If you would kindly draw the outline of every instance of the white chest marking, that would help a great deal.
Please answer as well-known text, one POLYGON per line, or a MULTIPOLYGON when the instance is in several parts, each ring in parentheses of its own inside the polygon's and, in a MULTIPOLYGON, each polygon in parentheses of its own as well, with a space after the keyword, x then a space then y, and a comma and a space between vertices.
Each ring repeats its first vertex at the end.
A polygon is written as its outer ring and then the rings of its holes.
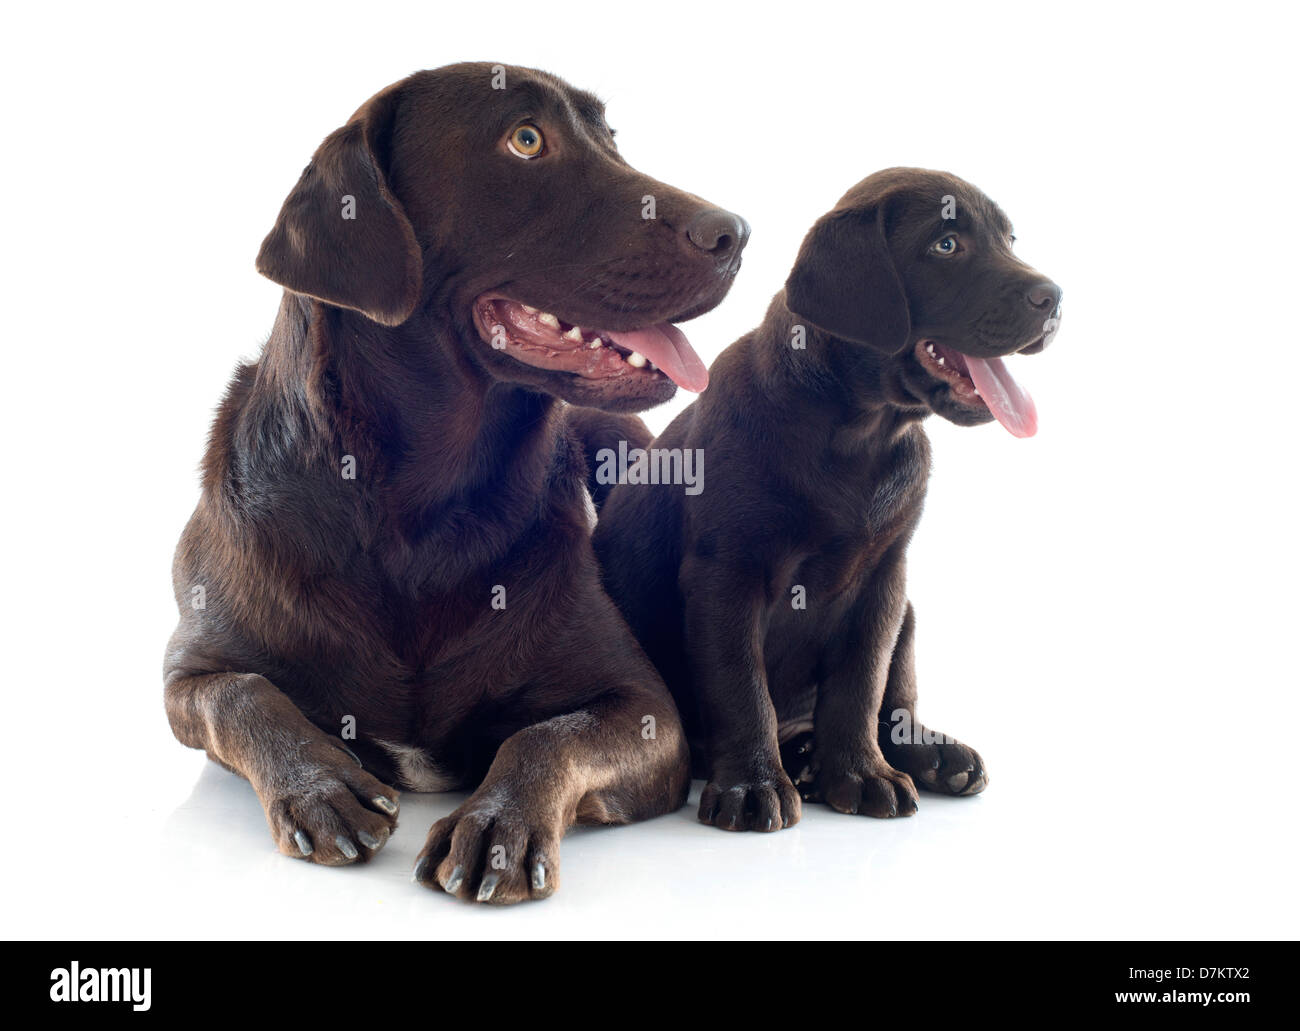
POLYGON ((445 772, 421 749, 411 746, 395 744, 379 740, 375 742, 383 747, 392 757, 396 765, 400 784, 403 788, 420 792, 439 792, 449 790, 457 786, 456 779, 445 772))

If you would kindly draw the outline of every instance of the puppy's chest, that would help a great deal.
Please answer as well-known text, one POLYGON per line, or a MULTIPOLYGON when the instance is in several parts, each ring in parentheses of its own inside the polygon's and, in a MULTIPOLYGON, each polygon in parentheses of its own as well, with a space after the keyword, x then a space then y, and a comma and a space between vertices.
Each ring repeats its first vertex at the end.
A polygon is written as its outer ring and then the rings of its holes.
POLYGON ((924 499, 929 464, 914 449, 903 449, 887 462, 842 470, 826 479, 824 490, 804 497, 804 530, 784 567, 787 588, 777 600, 779 605, 796 585, 815 592, 822 603, 849 603, 882 564, 895 562, 899 545, 905 545, 916 524, 924 499))

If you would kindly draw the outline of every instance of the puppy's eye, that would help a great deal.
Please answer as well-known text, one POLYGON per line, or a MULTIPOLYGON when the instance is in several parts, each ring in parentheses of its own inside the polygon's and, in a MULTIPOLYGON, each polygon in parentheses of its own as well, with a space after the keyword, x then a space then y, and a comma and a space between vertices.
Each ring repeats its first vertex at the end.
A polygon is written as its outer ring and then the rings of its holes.
POLYGON ((507 142, 508 149, 517 156, 526 159, 534 158, 540 154, 545 144, 540 130, 530 124, 524 124, 517 127, 512 133, 507 142))
POLYGON ((959 250, 957 239, 955 235, 949 235, 936 242, 931 248, 931 252, 943 256, 950 256, 959 250))

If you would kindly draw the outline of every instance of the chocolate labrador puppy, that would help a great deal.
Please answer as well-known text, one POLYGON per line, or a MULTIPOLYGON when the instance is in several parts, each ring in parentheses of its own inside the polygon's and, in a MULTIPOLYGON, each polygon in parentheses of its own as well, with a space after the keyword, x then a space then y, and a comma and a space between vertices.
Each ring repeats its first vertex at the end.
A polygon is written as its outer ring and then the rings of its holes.
MULTIPOLYGON (((921 421, 933 412, 965 427, 996 420, 1017 436, 1035 431, 1033 402, 1011 377, 1002 358, 1042 350, 1056 327, 1061 290, 1013 255, 1010 223, 998 207, 970 184, 941 172, 896 168, 876 173, 853 188, 807 235, 784 291, 775 297, 761 326, 729 347, 711 368, 712 386, 653 442, 651 455, 695 448, 708 473, 701 490, 619 483, 602 509, 595 540, 608 588, 673 691, 686 726, 697 771, 706 778, 699 819, 726 829, 776 830, 798 821, 802 799, 824 801, 839 811, 884 817, 910 814, 918 808, 914 781, 936 792, 970 796, 987 786, 987 771, 975 749, 923 728, 915 717, 914 616, 905 592, 904 559, 921 511, 929 470, 929 447, 921 421)), ((646 436, 624 418, 637 448, 646 436)))
POLYGON ((239 368, 218 413, 203 466, 201 499, 176 552, 174 583, 181 619, 165 661, 167 714, 178 739, 252 782, 281 852, 332 866, 366 859, 383 845, 397 819, 397 787, 426 791, 474 789, 467 802, 432 828, 416 869, 417 881, 461 897, 497 903, 545 896, 556 890, 559 841, 570 824, 640 821, 679 807, 688 788, 687 746, 670 695, 599 583, 581 446, 560 399, 617 411, 640 410, 706 382, 707 370, 673 323, 712 309, 730 288, 749 229, 742 219, 633 170, 621 158, 597 98, 541 71, 466 63, 416 74, 377 94, 323 142, 290 194, 258 257, 258 270, 286 288, 276 322, 259 361, 239 368))

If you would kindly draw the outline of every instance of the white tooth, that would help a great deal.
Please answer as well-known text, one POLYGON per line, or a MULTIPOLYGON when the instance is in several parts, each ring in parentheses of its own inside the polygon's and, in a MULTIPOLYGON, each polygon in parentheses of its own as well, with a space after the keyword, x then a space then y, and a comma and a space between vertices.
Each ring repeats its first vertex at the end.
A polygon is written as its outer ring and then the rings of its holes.
POLYGON ((631 352, 626 358, 627 363, 637 368, 643 367, 647 364, 647 360, 644 356, 637 352, 631 352))
POLYGON ((652 362, 648 362, 648 368, 652 370, 657 370, 657 366, 652 362))
POLYGON ((582 332, 580 328, 575 326, 563 334, 564 339, 577 343, 582 342, 583 338, 582 332))
POLYGON ((596 349, 602 346, 603 342, 599 336, 589 342, 588 347, 592 349, 596 349))
POLYGON ((938 365, 943 366, 944 364, 944 358, 940 357, 937 361, 938 365))
POLYGON ((935 352, 933 343, 927 343, 926 349, 931 356, 934 356, 935 352))
POLYGON ((978 388, 973 388, 973 392, 974 396, 980 396, 980 392, 979 392, 978 388))
POLYGON ((560 324, 557 317, 550 313, 543 312, 536 317, 540 323, 554 329, 558 329, 560 324))
POLYGON ((534 315, 538 313, 538 309, 525 304, 526 305, 522 305, 523 310, 529 314, 534 315))

